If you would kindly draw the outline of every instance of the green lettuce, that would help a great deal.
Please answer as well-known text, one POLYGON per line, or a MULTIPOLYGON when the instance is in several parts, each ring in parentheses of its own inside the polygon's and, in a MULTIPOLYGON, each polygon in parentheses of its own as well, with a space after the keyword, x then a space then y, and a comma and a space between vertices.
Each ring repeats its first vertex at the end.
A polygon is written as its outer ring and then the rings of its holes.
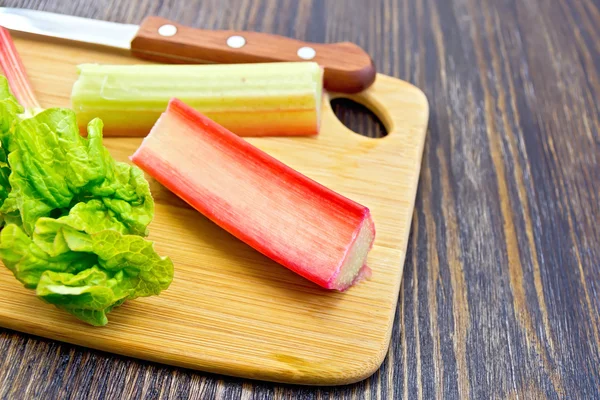
POLYGON ((38 296, 48 302, 71 313, 89 324, 101 326, 108 322, 106 314, 126 300, 146 296, 156 295, 169 287, 173 274, 173 263, 167 258, 158 256, 153 248, 152 243, 137 235, 126 235, 114 230, 103 230, 90 234, 81 231, 70 225, 68 217, 58 219, 41 218, 37 221, 33 236, 29 238, 22 228, 12 224, 5 227, 0 234, 0 256, 5 264, 26 287, 35 288, 38 296))
MULTIPOLYGON (((8 180, 10 173, 10 169, 8 165, 8 150, 9 140, 14 130, 15 126, 18 121, 18 115, 25 111, 18 103, 16 99, 10 92, 6 78, 0 75, 0 207, 8 196, 10 186, 8 180)), ((0 227, 3 223, 3 220, 0 220, 0 227)))
POLYGON ((154 204, 147 181, 139 168, 114 160, 102 143, 102 123, 98 118, 89 123, 87 139, 80 135, 74 112, 68 109, 54 108, 43 111, 31 118, 22 118, 23 110, 10 93, 6 80, 0 76, 0 227, 0 260, 26 288, 34 289, 39 298, 92 325, 99 326, 107 324, 107 313, 127 300, 158 294, 169 287, 173 277, 173 264, 169 258, 159 256, 145 237, 154 213, 154 204))
POLYGON ((114 161, 102 143, 102 122, 98 119, 91 121, 88 127, 88 138, 80 136, 74 112, 68 109, 49 109, 19 123, 15 129, 9 144, 8 163, 12 171, 8 179, 11 190, 0 210, 0 213, 11 214, 19 213, 24 230, 30 235, 38 218, 65 213, 77 203, 93 198, 99 199, 128 229, 129 234, 147 235, 147 227, 153 217, 154 206, 148 184, 141 171, 137 167, 114 161))

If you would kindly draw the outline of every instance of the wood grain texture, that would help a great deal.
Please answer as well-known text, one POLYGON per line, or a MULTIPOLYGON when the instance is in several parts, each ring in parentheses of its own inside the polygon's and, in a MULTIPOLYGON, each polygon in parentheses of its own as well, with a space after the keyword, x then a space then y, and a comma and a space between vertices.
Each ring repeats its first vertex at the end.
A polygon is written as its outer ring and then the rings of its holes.
POLYGON ((375 80, 376 70, 372 60, 364 50, 355 44, 348 42, 323 44, 305 42, 286 37, 258 32, 227 30, 203 30, 182 25, 160 17, 149 16, 143 20, 138 31, 131 44, 132 53, 137 57, 160 62, 192 64, 205 62, 220 63, 254 63, 280 61, 305 61, 297 54, 300 48, 309 47, 315 51, 315 56, 309 60, 319 63, 324 69, 324 85, 327 90, 346 93, 357 93, 369 87, 375 80), (159 28, 165 25, 173 25, 178 30, 174 36, 166 37, 159 34, 159 28), (245 43, 241 48, 231 48, 226 41, 233 36, 244 37, 245 43))
MULTIPOLYGON (((170 288, 159 296, 130 302, 111 312, 109 325, 100 329, 85 325, 68 314, 40 301, 16 281, 8 269, 0 267, 0 326, 27 333, 138 358, 205 371, 271 381, 317 385, 349 384, 367 378, 379 368, 388 350, 401 280, 428 119, 428 103, 422 91, 406 82, 379 74, 374 84, 367 90, 350 97, 372 109, 384 123, 388 132, 384 139, 366 138, 351 131, 338 120, 332 110, 329 98, 340 94, 324 95, 320 131, 318 136, 286 138, 245 138, 250 142, 282 162, 331 189, 369 208, 377 233, 366 262, 373 272, 371 278, 343 293, 325 290, 265 257, 211 222, 149 176, 150 186, 156 205, 149 237, 159 254, 168 255, 175 265, 175 276, 170 288)), ((50 40, 14 32, 13 39, 42 107, 69 106, 71 89, 77 77, 77 65, 83 63, 120 64, 140 64, 138 59, 93 46, 50 40)), ((127 162, 142 142, 142 138, 105 138, 103 142, 117 160, 127 162)))
MULTIPOLYGON (((431 117, 404 276, 388 355, 381 369, 371 378, 351 386, 315 389, 233 379, 132 360, 7 331, 0 338, 0 398, 112 398, 293 399, 500 398, 517 399, 600 398, 600 228, 599 167, 600 118, 600 3, 596 0, 408 0, 340 1, 316 0, 170 1, 46 1, 6 0, 3 5, 37 8, 136 24, 146 15, 155 14, 201 28, 250 29, 318 42, 353 41, 368 50, 380 72, 404 79, 422 88, 430 99, 431 117)), ((346 122, 365 128, 367 119, 336 107, 346 122)), ((374 123, 367 133, 375 134, 374 123)))

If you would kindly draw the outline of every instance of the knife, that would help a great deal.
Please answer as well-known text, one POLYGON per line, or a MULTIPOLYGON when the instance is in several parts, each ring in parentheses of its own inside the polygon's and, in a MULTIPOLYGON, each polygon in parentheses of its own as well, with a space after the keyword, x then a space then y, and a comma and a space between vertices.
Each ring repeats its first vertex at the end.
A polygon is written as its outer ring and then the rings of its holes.
POLYGON ((257 32, 226 30, 203 30, 181 25, 163 18, 151 16, 144 19, 140 26, 85 18, 34 10, 0 7, 0 25, 12 30, 130 50, 133 55, 139 58, 160 62, 189 64, 198 63, 245 63, 295 61, 313 61, 319 63, 324 69, 324 87, 330 91, 350 93, 360 92, 370 86, 375 81, 376 71, 372 60, 366 52, 357 45, 347 42, 328 44, 309 43, 281 36, 257 32))

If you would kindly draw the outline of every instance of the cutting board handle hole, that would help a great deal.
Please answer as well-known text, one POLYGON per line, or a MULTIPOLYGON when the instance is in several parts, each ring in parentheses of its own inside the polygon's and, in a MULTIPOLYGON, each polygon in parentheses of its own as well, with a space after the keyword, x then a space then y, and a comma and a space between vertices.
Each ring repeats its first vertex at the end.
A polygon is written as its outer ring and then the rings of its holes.
POLYGON ((336 98, 331 100, 331 106, 336 116, 347 128, 360 135, 372 138, 380 138, 385 137, 388 133, 384 125, 374 112, 365 106, 357 102, 347 98, 336 98))

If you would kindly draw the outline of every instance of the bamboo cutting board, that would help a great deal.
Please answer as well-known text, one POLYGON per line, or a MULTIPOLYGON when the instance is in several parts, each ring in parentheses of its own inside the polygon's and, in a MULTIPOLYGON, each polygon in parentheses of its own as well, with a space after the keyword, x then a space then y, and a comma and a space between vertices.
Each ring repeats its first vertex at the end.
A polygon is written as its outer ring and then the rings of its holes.
MULTIPOLYGON (((0 268, 0 325, 7 328, 88 347, 152 361, 228 375, 290 383, 329 385, 352 383, 368 377, 377 370, 387 353, 401 280, 428 119, 428 103, 422 91, 405 82, 380 74, 370 89, 351 98, 367 106, 379 116, 390 134, 382 139, 367 138, 350 131, 338 120, 325 98, 321 135, 315 138, 253 138, 250 142, 304 174, 371 209, 377 231, 376 241, 367 261, 373 272, 372 278, 343 293, 327 292, 268 259, 216 226, 153 180, 149 179, 156 202, 156 217, 150 227, 151 237, 159 254, 170 256, 175 264, 175 278, 170 288, 160 296, 131 301, 109 314, 109 326, 98 328, 90 327, 36 298, 32 291, 25 290, 6 268, 0 268)), ((127 55, 65 42, 42 42, 40 38, 13 35, 42 107, 68 106, 71 87, 76 78, 75 64, 87 62, 110 63, 144 63, 127 55)), ((142 139, 106 138, 104 143, 118 160, 127 161, 142 139)))

